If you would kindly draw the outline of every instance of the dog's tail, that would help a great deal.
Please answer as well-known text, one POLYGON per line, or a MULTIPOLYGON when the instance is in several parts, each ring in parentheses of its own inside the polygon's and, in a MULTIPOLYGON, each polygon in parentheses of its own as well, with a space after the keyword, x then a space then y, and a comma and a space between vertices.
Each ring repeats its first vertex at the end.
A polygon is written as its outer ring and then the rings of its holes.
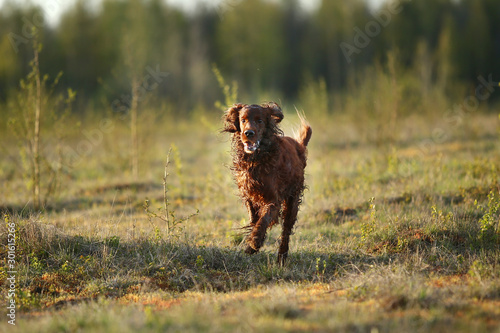
POLYGON ((312 135, 312 130, 309 123, 307 121, 303 112, 300 112, 296 109, 299 118, 301 122, 301 127, 299 133, 296 137, 298 142, 305 147, 306 147, 312 135))

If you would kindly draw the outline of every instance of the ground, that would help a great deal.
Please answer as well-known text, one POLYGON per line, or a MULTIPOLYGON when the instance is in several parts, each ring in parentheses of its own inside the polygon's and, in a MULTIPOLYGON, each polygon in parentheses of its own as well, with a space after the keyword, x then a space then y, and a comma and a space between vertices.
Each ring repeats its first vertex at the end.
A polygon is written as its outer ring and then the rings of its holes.
MULTIPOLYGON (((91 140, 91 149, 70 155, 75 160, 58 175, 62 187, 47 200, 45 211, 36 214, 29 210, 29 183, 19 174, 22 168, 16 144, 3 137, 5 158, 0 163, 3 188, 0 199, 3 212, 0 283, 2 295, 8 294, 9 224, 15 225, 16 327, 23 331, 54 332, 124 332, 169 330, 232 332, 322 331, 355 332, 408 331, 443 332, 498 331, 500 327, 500 253, 499 196, 500 149, 498 115, 476 114, 458 125, 441 119, 407 118, 391 133, 336 115, 326 118, 310 116, 313 133, 310 145, 304 198, 285 267, 276 265, 279 226, 272 229, 260 254, 245 256, 242 241, 247 217, 230 173, 230 139, 220 133, 220 116, 205 114, 185 118, 142 118, 140 176, 134 180, 129 171, 127 125, 112 117, 112 128, 90 138, 80 135, 99 128, 97 120, 87 120, 67 141, 74 151, 85 140, 91 140), (158 216, 164 214, 163 175, 168 149, 173 143, 167 181, 171 229, 158 216), (143 206, 148 199, 148 214, 143 206)), ((289 136, 299 123, 292 113, 285 113, 284 130, 289 136)), ((5 332, 11 328, 4 315, 0 327, 5 332)))

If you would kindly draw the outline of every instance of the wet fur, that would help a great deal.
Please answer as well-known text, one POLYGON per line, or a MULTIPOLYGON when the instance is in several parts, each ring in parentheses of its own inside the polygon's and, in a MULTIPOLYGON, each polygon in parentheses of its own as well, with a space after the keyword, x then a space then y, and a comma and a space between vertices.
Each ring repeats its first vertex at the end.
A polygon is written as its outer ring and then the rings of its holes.
POLYGON ((302 124, 298 139, 284 136, 278 125, 283 118, 283 114, 280 107, 275 103, 268 103, 259 105, 236 104, 225 112, 223 132, 232 133, 233 174, 240 191, 240 195, 248 210, 250 221, 248 227, 250 231, 247 237, 247 244, 246 253, 251 254, 258 252, 265 240, 267 229, 278 223, 282 218, 282 232, 278 255, 278 261, 280 265, 284 264, 288 255, 289 239, 296 220, 304 188, 304 171, 307 159, 307 151, 306 147, 311 137, 312 131, 308 123, 300 116, 302 124), (242 133, 240 119, 241 114, 257 114, 263 118, 262 123, 263 129, 255 125, 258 133, 262 132, 261 137, 255 139, 260 141, 260 147, 252 154, 245 152, 243 140, 248 140, 242 133))

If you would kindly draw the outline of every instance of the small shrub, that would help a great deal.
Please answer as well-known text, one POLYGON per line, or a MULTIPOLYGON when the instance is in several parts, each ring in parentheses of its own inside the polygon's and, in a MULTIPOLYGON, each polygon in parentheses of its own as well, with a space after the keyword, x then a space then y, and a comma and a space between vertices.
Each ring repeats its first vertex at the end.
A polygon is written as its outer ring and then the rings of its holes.
POLYGON ((168 196, 168 186, 167 179, 169 175, 168 170, 170 162, 170 155, 173 148, 171 147, 167 155, 166 165, 165 163, 163 182, 164 194, 163 200, 164 198, 163 207, 158 207, 159 214, 154 212, 150 210, 149 201, 150 200, 146 199, 143 207, 146 213, 148 220, 153 227, 155 232, 155 240, 159 241, 161 238, 161 234, 160 230, 153 222, 154 219, 158 219, 166 224, 167 232, 169 236, 173 235, 175 231, 179 228, 182 223, 199 214, 199 210, 192 214, 186 217, 182 218, 177 218, 174 210, 170 209, 170 204, 168 196))
POLYGON ((488 195, 488 203, 486 207, 479 205, 475 200, 475 206, 484 214, 479 221, 481 230, 480 239, 484 242, 497 242, 500 238, 500 217, 498 213, 500 208, 500 198, 498 194, 492 189, 488 195))
POLYGON ((366 247, 367 246, 371 237, 374 233, 375 232, 376 212, 376 207, 374 203, 375 199, 374 197, 373 197, 369 199, 369 203, 370 215, 369 219, 367 222, 362 224, 361 229, 362 236, 361 239, 363 243, 366 247))
POLYGON ((54 90, 60 79, 62 72, 54 79, 51 85, 48 84, 49 76, 40 74, 40 66, 39 55, 43 47, 35 37, 32 44, 33 54, 33 59, 30 63, 31 72, 20 83, 20 89, 17 95, 17 100, 10 106, 14 111, 8 120, 9 126, 19 145, 20 163, 19 168, 22 172, 27 189, 32 192, 33 209, 40 210, 45 207, 50 198, 54 197, 60 186, 60 179, 64 162, 61 143, 65 117, 69 114, 71 105, 77 93, 68 88, 66 97, 62 94, 53 97, 54 90), (44 145, 47 139, 42 126, 44 122, 51 124, 50 130, 57 140, 57 144, 49 149, 44 145), (56 152, 57 157, 55 159, 52 152, 56 152), (64 112, 58 112, 61 108, 64 112))
POLYGON ((213 63, 212 70, 224 95, 225 101, 224 99, 225 106, 222 102, 218 101, 215 102, 215 106, 222 111, 224 111, 230 106, 236 102, 238 98, 238 85, 236 81, 233 81, 231 87, 226 83, 224 78, 215 63, 214 65, 213 63))

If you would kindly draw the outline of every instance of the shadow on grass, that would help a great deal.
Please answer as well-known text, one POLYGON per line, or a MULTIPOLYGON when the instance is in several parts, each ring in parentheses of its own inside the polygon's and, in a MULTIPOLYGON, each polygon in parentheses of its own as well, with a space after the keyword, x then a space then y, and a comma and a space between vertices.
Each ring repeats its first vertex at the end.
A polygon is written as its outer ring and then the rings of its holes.
MULTIPOLYGON (((144 237, 124 240, 116 236, 104 238, 65 234, 54 226, 41 223, 36 215, 28 218, 14 215, 4 218, 4 222, 13 222, 16 226, 16 254, 20 293, 21 312, 37 308, 58 306, 101 297, 120 298, 130 294, 159 291, 173 293, 181 293, 188 290, 225 292, 242 291, 261 285, 271 285, 283 282, 329 283, 350 274, 363 274, 375 267, 382 268, 396 261, 405 262, 410 253, 419 253, 419 260, 425 261, 429 271, 448 264, 450 274, 465 273, 479 254, 490 253, 498 256, 498 243, 478 242, 479 229, 457 229, 453 231, 441 230, 430 232, 418 229, 402 229, 377 247, 365 249, 345 249, 339 252, 329 252, 326 248, 318 251, 299 249, 291 252, 284 268, 276 264, 276 252, 261 252, 248 257, 241 246, 197 246, 175 237, 144 237), (453 260, 462 262, 449 264, 453 260)), ((0 228, 0 241, 4 244, 8 243, 7 223, 1 223, 0 228)), ((0 258, 7 258, 6 246, 0 249, 0 258)))
MULTIPOLYGON (((79 300, 86 300, 102 297, 120 298, 125 295, 158 290, 177 293, 194 290, 227 292, 247 290, 258 285, 273 284, 280 282, 330 282, 348 272, 363 271, 374 265, 386 265, 389 261, 389 255, 372 256, 358 252, 346 253, 323 253, 312 251, 297 251, 291 254, 285 267, 277 266, 275 253, 261 252, 251 256, 246 255, 241 247, 196 246, 175 238, 143 238, 124 241, 116 236, 100 239, 91 237, 66 235, 54 226, 39 223, 35 216, 28 220, 17 216, 11 219, 16 225, 17 243, 16 247, 17 267, 21 292, 21 310, 65 304, 73 304, 79 300)), ((7 244, 6 222, 0 226, 1 243, 7 244)), ((6 250, 2 248, 1 256, 6 258, 6 250)))
MULTIPOLYGON (((44 205, 43 211, 57 213, 64 211, 70 212, 86 210, 98 207, 113 207, 116 212, 122 214, 125 206, 129 212, 138 211, 143 211, 143 207, 144 201, 148 198, 153 201, 159 202, 163 202, 163 186, 152 182, 134 182, 130 183, 119 183, 110 185, 93 187, 79 190, 74 198, 64 199, 60 199, 56 201, 52 201, 44 205)), ((0 205, 0 213, 15 216, 17 215, 26 218, 33 214, 33 207, 30 202, 24 205, 14 204, 0 205)), ((173 191, 171 201, 191 202, 197 200, 195 197, 182 195, 173 191)))

